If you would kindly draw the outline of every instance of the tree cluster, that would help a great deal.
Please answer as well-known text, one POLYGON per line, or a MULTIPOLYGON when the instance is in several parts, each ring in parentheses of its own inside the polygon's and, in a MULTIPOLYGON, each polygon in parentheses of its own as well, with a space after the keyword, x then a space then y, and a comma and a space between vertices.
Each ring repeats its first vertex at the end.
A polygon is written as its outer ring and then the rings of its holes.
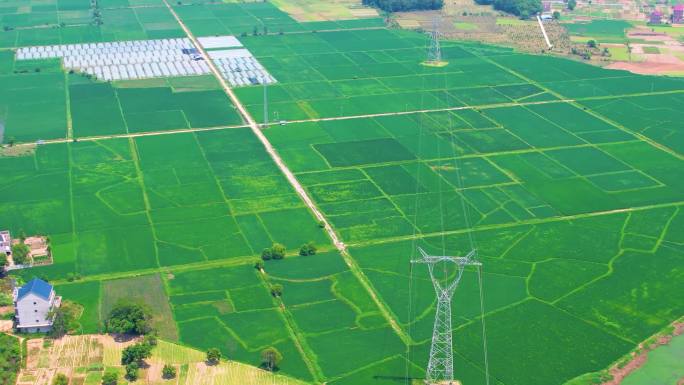
POLYGON ((430 10, 441 9, 444 4, 444 0, 362 0, 362 3, 367 6, 376 7, 387 12, 394 12, 418 10, 430 10))
POLYGON ((526 19, 542 11, 542 5, 540 0, 474 0, 479 4, 489 5, 489 4, 493 5, 495 9, 516 15, 523 19, 526 19))
POLYGON ((267 260, 279 260, 285 258, 286 247, 283 245, 278 243, 274 243, 270 248, 266 248, 262 251, 261 258, 266 261, 267 260))
POLYGON ((152 329, 150 311, 148 307, 142 304, 132 302, 124 300, 120 300, 112 309, 107 320, 105 322, 106 331, 110 333, 123 334, 131 334, 140 335, 149 333, 152 329))
POLYGON ((151 356, 153 347, 156 346, 157 341, 155 336, 151 335, 145 337, 142 341, 129 346, 123 349, 121 360, 122 365, 125 365, 126 377, 129 381, 135 381, 138 377, 138 369, 144 365, 144 360, 151 356))
POLYGON ((18 339, 8 335, 0 333, 0 385, 11 385, 15 384, 17 375, 21 365, 21 353, 18 339))
POLYGON ((308 242, 300 247, 299 254, 301 256, 306 256, 315 255, 317 251, 317 249, 314 243, 312 242, 308 242))
POLYGON ((20 265, 26 263, 28 260, 28 255, 30 251, 29 246, 22 242, 11 245, 12 256, 14 263, 20 265))

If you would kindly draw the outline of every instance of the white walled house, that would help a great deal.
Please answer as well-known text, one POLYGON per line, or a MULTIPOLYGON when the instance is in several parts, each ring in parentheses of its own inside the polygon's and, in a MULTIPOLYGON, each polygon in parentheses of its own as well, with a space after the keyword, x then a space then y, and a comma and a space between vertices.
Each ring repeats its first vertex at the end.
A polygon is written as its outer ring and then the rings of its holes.
POLYGON ((37 278, 35 278, 23 286, 14 289, 14 299, 16 326, 18 331, 31 333, 38 332, 47 332, 51 329, 53 320, 50 313, 54 309, 58 308, 61 303, 61 297, 57 296, 52 286, 46 282, 37 278))

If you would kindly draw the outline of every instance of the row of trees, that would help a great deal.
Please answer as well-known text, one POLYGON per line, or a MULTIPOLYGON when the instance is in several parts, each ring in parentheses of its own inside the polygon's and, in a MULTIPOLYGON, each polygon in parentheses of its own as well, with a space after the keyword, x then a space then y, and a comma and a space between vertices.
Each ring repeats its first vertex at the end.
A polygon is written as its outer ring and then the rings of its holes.
POLYGON ((475 0, 476 3, 486 5, 493 5, 495 9, 516 15, 523 19, 526 19, 542 11, 542 5, 540 0, 475 0))
POLYGON ((428 10, 441 9, 445 1, 441 0, 363 0, 362 3, 368 6, 376 7, 384 11, 389 12, 409 11, 416 10, 428 10))
MULTIPOLYGON (((271 247, 263 249, 261 255, 262 260, 266 261, 271 260, 279 260, 285 258, 287 248, 283 245, 279 243, 274 243, 271 247)), ((317 248, 314 242, 309 242, 302 245, 299 250, 299 256, 308 256, 315 255, 317 251, 317 248)), ((257 265, 257 269, 261 269, 264 265, 257 265)))

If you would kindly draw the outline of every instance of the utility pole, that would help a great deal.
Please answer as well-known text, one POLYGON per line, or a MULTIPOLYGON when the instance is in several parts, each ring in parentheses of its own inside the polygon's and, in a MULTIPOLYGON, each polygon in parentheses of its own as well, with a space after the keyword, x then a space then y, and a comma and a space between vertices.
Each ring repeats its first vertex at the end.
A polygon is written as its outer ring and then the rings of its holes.
POLYGON ((429 359, 425 383, 429 385, 452 385, 461 384, 454 380, 453 359, 452 322, 451 317, 452 313, 451 306, 452 297, 461 279, 466 266, 481 266, 480 262, 473 259, 476 255, 476 250, 470 251, 465 257, 447 256, 433 256, 426 253, 422 248, 418 248, 421 255, 420 259, 410 260, 415 264, 426 264, 437 296, 437 305, 429 359), (440 263, 456 265, 455 277, 441 280, 435 276, 435 266, 440 263))
POLYGON ((265 80, 263 83, 263 95, 264 101, 263 99, 264 109, 264 120, 263 127, 265 128, 267 127, 269 122, 268 115, 268 109, 267 88, 267 83, 265 80))

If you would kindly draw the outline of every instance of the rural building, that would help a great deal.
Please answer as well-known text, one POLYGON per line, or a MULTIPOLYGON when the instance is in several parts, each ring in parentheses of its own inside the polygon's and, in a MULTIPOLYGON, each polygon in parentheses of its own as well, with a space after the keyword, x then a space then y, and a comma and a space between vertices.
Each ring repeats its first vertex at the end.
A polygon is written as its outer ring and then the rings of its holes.
POLYGON ((57 296, 52 286, 39 278, 35 278, 23 286, 14 289, 14 300, 16 327, 19 331, 30 332, 47 332, 51 329, 53 320, 51 317, 51 311, 59 307, 61 303, 61 297, 57 296))
POLYGON ((7 256, 11 256, 11 239, 10 232, 6 230, 2 231, 0 231, 0 252, 4 252, 7 256))
POLYGON ((672 22, 678 24, 684 22, 684 4, 678 4, 673 7, 673 9, 672 22))
POLYGON ((649 23, 652 24, 661 24, 663 15, 660 11, 656 10, 649 15, 649 23))

